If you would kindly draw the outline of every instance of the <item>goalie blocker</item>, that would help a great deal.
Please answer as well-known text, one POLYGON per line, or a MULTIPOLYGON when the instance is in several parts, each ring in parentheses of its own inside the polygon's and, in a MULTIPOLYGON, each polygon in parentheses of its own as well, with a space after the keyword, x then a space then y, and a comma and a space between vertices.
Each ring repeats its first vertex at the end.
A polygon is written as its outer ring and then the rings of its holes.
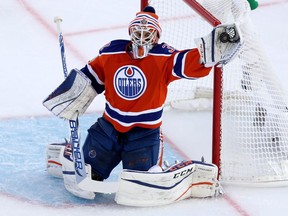
POLYGON ((96 96, 97 94, 95 90, 91 84, 91 80, 81 71, 77 69, 72 69, 68 76, 60 86, 55 90, 43 101, 43 105, 50 111, 55 115, 61 118, 64 118, 69 120, 74 118, 75 116, 83 114, 96 96))

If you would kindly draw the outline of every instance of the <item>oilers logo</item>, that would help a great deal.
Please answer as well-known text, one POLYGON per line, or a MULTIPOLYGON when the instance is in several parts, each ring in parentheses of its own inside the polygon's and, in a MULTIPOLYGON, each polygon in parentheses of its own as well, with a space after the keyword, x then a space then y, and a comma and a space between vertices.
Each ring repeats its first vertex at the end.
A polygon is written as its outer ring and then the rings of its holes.
POLYGON ((138 67, 131 65, 127 65, 122 67, 117 70, 114 76, 114 87, 118 95, 124 99, 129 100, 133 100, 139 98, 145 91, 147 85, 146 78, 143 72, 138 67))

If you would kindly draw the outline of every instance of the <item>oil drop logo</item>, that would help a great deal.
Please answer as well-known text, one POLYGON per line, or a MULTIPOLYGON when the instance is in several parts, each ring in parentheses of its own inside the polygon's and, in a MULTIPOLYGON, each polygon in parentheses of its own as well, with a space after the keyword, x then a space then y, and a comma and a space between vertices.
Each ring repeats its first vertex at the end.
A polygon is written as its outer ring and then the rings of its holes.
POLYGON ((133 100, 138 98, 145 92, 147 84, 146 78, 144 74, 141 69, 135 66, 131 65, 127 65, 122 67, 117 70, 114 76, 114 87, 118 95, 124 99, 129 100, 133 100))

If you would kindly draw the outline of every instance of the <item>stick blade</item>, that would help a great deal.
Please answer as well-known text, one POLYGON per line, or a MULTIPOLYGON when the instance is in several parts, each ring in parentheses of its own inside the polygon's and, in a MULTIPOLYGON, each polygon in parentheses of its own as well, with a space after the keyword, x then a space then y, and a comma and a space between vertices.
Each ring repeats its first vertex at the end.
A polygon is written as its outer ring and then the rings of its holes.
POLYGON ((101 193, 108 194, 115 193, 118 191, 119 183, 117 182, 107 182, 95 181, 89 178, 85 178, 85 179, 78 183, 78 186, 82 189, 88 191, 92 191, 97 193, 101 193))
POLYGON ((85 177, 83 177, 77 176, 77 172, 75 172, 76 176, 76 181, 78 186, 83 190, 90 191, 98 193, 102 193, 107 194, 115 193, 118 191, 119 183, 120 182, 111 182, 103 181, 105 182, 92 180, 91 175, 91 165, 89 164, 85 164, 86 172, 85 177))

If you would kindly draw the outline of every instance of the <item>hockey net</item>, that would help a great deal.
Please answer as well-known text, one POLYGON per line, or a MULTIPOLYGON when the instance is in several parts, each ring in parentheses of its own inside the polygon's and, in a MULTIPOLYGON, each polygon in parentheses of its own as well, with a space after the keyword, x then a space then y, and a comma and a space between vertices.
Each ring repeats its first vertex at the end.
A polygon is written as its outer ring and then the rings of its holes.
MULTIPOLYGON (((204 110, 215 110, 215 103, 212 109, 214 87, 220 86, 222 90, 220 106, 220 112, 212 114, 219 117, 218 124, 220 125, 219 134, 213 134, 219 137, 219 143, 213 143, 213 148, 218 149, 213 154, 213 162, 219 166, 220 172, 220 181, 229 182, 262 183, 266 182, 286 184, 288 179, 288 104, 287 96, 275 74, 263 49, 259 43, 259 37, 250 18, 250 9, 247 0, 191 0, 187 1, 175 0, 151 0, 142 2, 142 8, 147 3, 156 9, 163 32, 161 40, 178 49, 183 49, 195 47, 194 38, 207 35, 212 29, 211 25, 197 12, 188 6, 188 2, 195 2, 201 5, 204 9, 199 8, 205 15, 205 9, 222 23, 238 22, 243 35, 244 44, 240 53, 235 59, 224 67, 219 83, 213 84, 215 77, 213 72, 207 77, 194 81, 179 80, 170 85, 166 105, 171 107, 193 111, 204 110)), ((213 127, 217 127, 215 121, 213 127)))

